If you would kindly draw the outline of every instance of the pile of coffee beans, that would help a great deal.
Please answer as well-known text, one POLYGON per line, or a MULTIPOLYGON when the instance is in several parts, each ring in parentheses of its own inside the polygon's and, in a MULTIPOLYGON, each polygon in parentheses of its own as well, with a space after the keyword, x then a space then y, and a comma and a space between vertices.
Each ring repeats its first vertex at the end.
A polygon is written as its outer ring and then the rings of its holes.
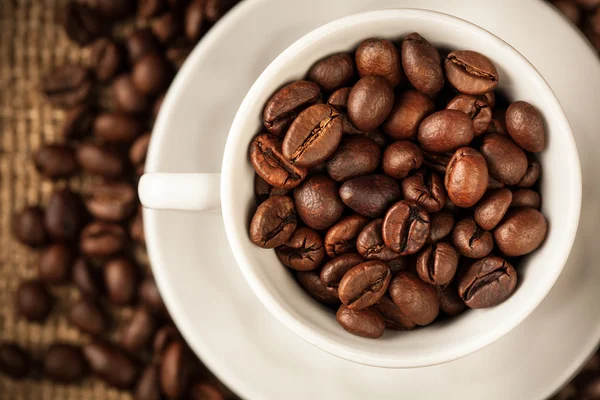
POLYGON ((365 39, 353 53, 333 54, 313 64, 304 80, 292 82, 279 89, 266 103, 263 116, 264 130, 250 144, 250 160, 256 172, 255 189, 258 206, 249 228, 250 240, 259 247, 274 248, 279 260, 294 272, 300 285, 317 301, 337 309, 336 319, 347 332, 376 339, 388 328, 404 330, 433 323, 442 314, 453 317, 467 308, 478 309, 496 306, 509 298, 517 286, 520 258, 538 249, 547 235, 547 221, 539 210, 542 201, 536 187, 542 169, 535 155, 545 149, 546 139, 542 117, 533 106, 520 100, 509 104, 496 90, 500 77, 494 64, 486 56, 469 50, 442 52, 417 33, 411 33, 398 43, 376 38, 365 39))
POLYGON ((164 94, 177 71, 195 44, 218 19, 238 1, 230 0, 97 0, 93 6, 71 1, 62 12, 64 30, 69 39, 89 54, 87 65, 66 64, 52 72, 40 82, 41 90, 51 104, 66 111, 61 140, 42 145, 33 156, 33 162, 41 175, 56 184, 47 204, 26 207, 14 216, 13 237, 39 255, 36 279, 21 282, 15 294, 15 310, 23 319, 40 324, 59 308, 55 287, 70 283, 80 294, 68 307, 68 320, 84 334, 84 344, 59 342, 50 345, 39 360, 14 342, 0 342, 0 373, 13 379, 42 378, 61 383, 76 384, 91 373, 115 388, 131 391, 136 400, 171 399, 219 400, 233 397, 196 358, 172 323, 149 270, 135 262, 136 249, 144 245, 143 222, 136 190, 137 181, 143 172, 153 122, 160 109, 164 94), (76 194, 70 187, 68 179, 82 174, 93 182, 88 190, 76 194), (134 25, 139 27, 123 36, 116 33, 134 25), (107 105, 102 104, 102 96, 108 97, 107 105))

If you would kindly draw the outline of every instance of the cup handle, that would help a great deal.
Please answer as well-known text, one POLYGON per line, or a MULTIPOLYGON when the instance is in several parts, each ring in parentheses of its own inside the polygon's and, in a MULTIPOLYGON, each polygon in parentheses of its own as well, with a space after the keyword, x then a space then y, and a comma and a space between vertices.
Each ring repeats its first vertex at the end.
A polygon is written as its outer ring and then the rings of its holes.
POLYGON ((152 209, 175 210, 196 210, 194 211, 220 209, 220 173, 146 173, 141 177, 138 188, 140 200, 144 207, 152 209))

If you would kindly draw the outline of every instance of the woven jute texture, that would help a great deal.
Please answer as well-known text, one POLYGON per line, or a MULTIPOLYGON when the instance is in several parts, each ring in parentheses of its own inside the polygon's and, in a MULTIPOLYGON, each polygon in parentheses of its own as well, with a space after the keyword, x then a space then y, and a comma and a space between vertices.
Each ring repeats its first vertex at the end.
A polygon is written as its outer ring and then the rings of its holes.
MULTIPOLYGON (((14 307, 14 295, 20 280, 36 277, 37 255, 11 237, 11 219, 14 212, 30 205, 45 205, 55 185, 68 185, 76 191, 85 190, 91 179, 81 175, 67 181, 54 183, 39 176, 30 157, 43 143, 61 142, 60 131, 64 117, 64 112, 51 106, 37 88, 44 77, 56 67, 66 63, 78 63, 86 59, 86 52, 69 41, 58 23, 67 0, 0 0, 0 341, 14 341, 30 352, 38 361, 49 345, 54 342, 83 343, 90 339, 67 321, 67 310, 78 295, 71 287, 54 287, 50 289, 57 299, 53 312, 44 324, 31 323, 17 316, 14 307)), ((52 399, 68 400, 85 399, 131 399, 130 395, 107 386, 97 379, 87 378, 82 384, 70 385, 55 384, 35 376, 18 383, 0 376, 0 399, 21 400, 52 399)), ((120 310, 115 317, 111 338, 114 339, 119 326, 131 310, 120 310)), ((135 253, 142 266, 147 265, 143 250, 136 248, 135 253)), ((133 27, 129 26, 117 29, 117 35, 122 35, 133 27)))

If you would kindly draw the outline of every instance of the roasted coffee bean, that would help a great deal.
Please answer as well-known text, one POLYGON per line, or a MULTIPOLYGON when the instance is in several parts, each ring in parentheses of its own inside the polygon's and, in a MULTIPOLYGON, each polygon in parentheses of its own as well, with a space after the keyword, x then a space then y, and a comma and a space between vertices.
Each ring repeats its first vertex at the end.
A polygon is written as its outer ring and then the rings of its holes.
POLYGON ((292 189, 301 183, 305 178, 307 174, 307 169, 294 165, 283 156, 281 149, 281 143, 276 136, 269 134, 259 134, 252 142, 250 148, 250 156, 251 162, 257 174, 272 186, 284 189, 292 189))
POLYGON ((83 220, 82 213, 82 206, 81 199, 75 194, 68 189, 57 189, 51 196, 45 214, 45 225, 46 231, 50 234, 51 238, 57 241, 69 241, 75 238, 81 229, 83 220))
POLYGON ((69 317, 70 322, 83 332, 93 335, 101 335, 106 333, 109 327, 108 317, 96 302, 83 297, 75 303, 74 303, 70 310, 69 317))
POLYGON ((416 325, 408 316, 403 313, 400 309, 391 299, 388 295, 384 295, 374 307, 382 316, 384 319, 386 328, 397 330, 412 330, 416 325))
POLYGON ((433 98, 444 87, 444 75, 441 66, 441 60, 437 49, 421 36, 417 33, 411 33, 402 41, 402 63, 405 74, 412 85, 419 91, 433 98))
POLYGON ((82 231, 80 239, 80 249, 83 254, 90 257, 99 258, 106 258, 122 252, 125 248, 127 244, 127 236, 125 231, 121 226, 114 224, 102 222, 95 222, 90 224, 82 231))
POLYGON ((443 239, 451 233, 454 227, 455 221, 454 215, 450 212, 446 210, 441 211, 430 215, 430 233, 426 243, 435 243, 443 239))
POLYGON ((358 237, 356 243, 359 254, 367 260, 377 260, 386 262, 390 262, 400 257, 399 253, 396 253, 386 246, 382 235, 383 219, 377 219, 368 224, 361 232, 358 237))
POLYGON ((170 61, 173 67, 178 71, 182 66, 194 47, 190 45, 184 44, 178 44, 168 48, 165 54, 166 58, 170 61))
POLYGON ((67 64, 55 70, 43 80, 43 91, 51 104, 58 107, 65 108, 72 108, 86 102, 89 98, 92 92, 92 85, 89 71, 85 68, 80 66, 67 64))
POLYGON ((254 186, 255 192, 255 197, 258 205, 262 204, 267 199, 272 196, 285 196, 289 194, 289 190, 285 189, 277 188, 272 186, 263 179, 257 174, 255 174, 254 186))
POLYGON ((461 111, 453 110, 441 110, 425 118, 419 127, 418 134, 418 139, 423 150, 441 153, 454 151, 459 148, 468 145, 474 138, 473 124, 469 116, 461 111))
POLYGON ((296 230, 289 240, 284 244, 276 248, 276 253, 281 263, 290 268, 300 271, 307 271, 317 269, 321 264, 325 255, 325 250, 322 239, 318 233, 308 227, 303 227, 296 230))
POLYGON ((288 241, 296 229, 297 223, 297 217, 294 203, 290 197, 286 196, 273 196, 268 199, 259 206, 251 222, 250 229, 250 237, 253 243, 260 247, 267 248, 274 248, 279 246, 288 241))
POLYGON ((458 221, 453 231, 452 242, 457 252, 462 256, 475 259, 482 258, 490 254, 494 246, 494 240, 491 233, 480 228, 472 218, 465 218, 464 220, 458 221))
POLYGON ((385 175, 370 175, 356 178, 345 182, 341 187, 339 191, 343 203, 353 210, 360 214, 371 218, 375 218, 383 216, 388 208, 400 198, 400 188, 397 182, 393 179, 385 175))
POLYGON ((107 182, 94 186, 91 191, 90 195, 86 202, 88 211, 97 219, 112 222, 119 222, 124 220, 130 216, 135 209, 137 202, 137 196, 134 188, 127 182, 121 181, 119 182, 107 182))
POLYGON ((103 16, 112 18, 118 20, 123 19, 133 13, 136 7, 136 0, 96 0, 95 5, 96 10, 103 16))
POLYGON ((38 281, 23 281, 16 290, 16 307, 20 315, 21 315, 30 321, 35 321, 40 322, 46 319, 50 313, 53 307, 54 299, 43 284, 38 281))
POLYGON ((467 208, 476 204, 483 196, 487 190, 488 182, 488 170, 485 158, 474 149, 467 147, 456 150, 449 163, 446 171, 445 180, 445 186, 450 199, 457 207, 467 208))
POLYGON ((354 62, 351 55, 347 53, 339 53, 327 57, 318 61, 312 66, 308 73, 308 80, 315 82, 321 87, 324 92, 332 92, 346 85, 354 76, 354 62))
POLYGON ((220 391, 217 387, 210 383, 204 382, 198 382, 192 384, 188 395, 190 400, 225 400, 225 397, 221 390, 220 391))
POLYGON ((38 276, 41 281, 48 284, 53 284, 62 283, 69 279, 71 271, 72 264, 74 257, 73 251, 67 246, 63 244, 53 244, 53 245, 46 247, 40 254, 38 265, 38 276))
POLYGON ((121 346, 132 353, 138 352, 149 346, 154 336, 157 327, 157 323, 154 317, 149 310, 143 307, 139 307, 134 312, 130 319, 122 328, 120 339, 121 346))
POLYGON ((349 270, 343 277, 339 283, 338 290, 339 297, 343 304, 352 310, 362 310, 376 303, 386 292, 391 279, 391 272, 388 266, 384 263, 380 261, 367 261, 356 266, 349 270))
POLYGON ((130 389, 135 383, 139 374, 139 369, 137 363, 130 358, 122 349, 112 344, 101 339, 96 338, 83 347, 83 354, 93 372, 101 379, 107 383, 120 389, 130 389))
POLYGON ((109 142, 120 142, 127 143, 131 142, 143 132, 143 126, 139 120, 126 114, 111 112, 98 114, 94 122, 93 132, 95 137, 102 141, 109 142))
POLYGON ((159 41, 163 44, 168 43, 175 39, 183 30, 182 22, 179 17, 179 16, 172 12, 168 12, 154 19, 151 26, 152 31, 159 41))
POLYGON ((183 340, 180 334, 177 330, 173 325, 164 325, 158 329, 155 335, 152 345, 152 351, 156 354, 161 358, 162 354, 169 344, 175 341, 179 341, 183 340))
POLYGON ((486 160, 490 175, 502 183, 509 185, 516 185, 524 176, 527 170, 528 164, 527 158, 525 152, 514 142, 508 137, 503 135, 491 133, 484 136, 479 150, 486 160))
POLYGON ((81 351, 80 347, 64 343, 53 343, 47 350, 43 358, 43 368, 44 376, 54 381, 62 383, 72 383, 80 381, 87 373, 88 367, 81 351))
POLYGON ((600 0, 575 0, 575 2, 585 9, 588 10, 592 10, 599 6, 600 6, 600 0))
POLYGON ((402 200, 390 208, 385 217, 382 228, 382 234, 384 242, 391 250, 404 256, 418 252, 424 245, 429 235, 430 227, 429 215, 418 205, 411 201, 402 200))
POLYGON ((129 151, 129 159, 132 165, 139 167, 143 167, 145 164, 146 158, 151 137, 151 133, 145 133, 137 138, 133 143, 129 151))
POLYGON ((113 179, 118 178, 124 174, 126 166, 123 157, 117 152, 110 148, 101 145, 90 143, 82 143, 76 151, 77 160, 80 166, 89 172, 106 178, 113 179))
POLYGON ((240 0, 205 0, 205 5, 206 19, 211 23, 215 23, 240 0))
POLYGON ((48 239, 48 234, 44 225, 44 211, 39 207, 34 206, 26 208, 14 216, 12 223, 12 227, 13 235, 22 243, 32 247, 40 247, 47 243, 48 239))
POLYGON ((364 262, 364 259, 359 254, 353 253, 345 254, 335 258, 327 263, 320 272, 320 278, 322 283, 328 291, 338 297, 338 289, 340 282, 347 272, 351 270, 354 267, 364 262))
POLYGON ((65 32, 71 40, 82 46, 87 44, 96 38, 102 35, 103 31, 102 19, 89 6, 74 2, 70 2, 65 6, 63 25, 65 32))
POLYGON ((121 53, 117 45, 109 39, 101 38, 93 44, 90 57, 91 59, 90 65, 91 64, 97 80, 104 83, 113 79, 121 67, 122 61, 121 53))
POLYGON ((386 135, 384 134, 379 130, 376 130, 363 134, 367 137, 371 139, 382 149, 386 147, 388 143, 388 139, 386 135))
POLYGON ((296 279, 308 294, 317 301, 326 305, 338 305, 340 302, 337 295, 330 292, 327 289, 320 278, 320 273, 317 271, 298 271, 296 274, 296 279))
POLYGON ((394 93, 393 88, 386 79, 378 76, 365 76, 356 83, 350 92, 347 105, 348 109, 348 114, 353 125, 360 130, 366 132, 374 130, 382 124, 389 116, 394 104, 394 93))
POLYGON ((92 131, 92 126, 95 119, 95 114, 91 106, 84 104, 69 110, 66 114, 62 129, 62 136, 67 139, 75 139, 83 137, 92 131))
POLYGON ((161 400, 162 397, 160 393, 159 376, 160 365, 156 364, 149 364, 142 373, 137 383, 133 393, 134 400, 161 400))
POLYGON ((184 17, 184 30, 187 40, 191 42, 195 42, 200 39, 205 30, 206 23, 205 8, 205 1, 194 0, 189 3, 186 9, 184 17))
POLYGON ((494 92, 487 92, 486 94, 474 96, 479 100, 483 101, 488 105, 490 109, 494 109, 496 105, 496 96, 494 92))
POLYGON ((487 189, 489 190, 493 190, 503 188, 506 186, 504 183, 500 182, 491 176, 488 177, 488 182, 487 189))
POLYGON ((79 257, 73 264, 72 271, 72 281, 82 294, 90 298, 99 297, 104 291, 101 278, 97 271, 91 267, 83 257, 79 257))
POLYGON ((517 274, 513 266, 505 260, 499 257, 490 256, 476 262, 467 269, 460 280, 459 285, 459 294, 464 303, 469 307, 473 309, 478 309, 491 307, 499 304, 505 301, 514 291, 517 281, 517 274))
POLYGON ((473 122, 473 130, 476 137, 487 131, 488 128, 492 119, 492 109, 486 101, 473 96, 461 94, 451 100, 445 109, 452 110, 457 110, 463 112, 469 116, 473 122))
POLYGON ((383 157, 382 166, 384 171, 387 175, 397 179, 405 179, 412 170, 420 168, 423 162, 423 151, 415 144, 409 141, 403 140, 392 143, 392 144, 386 148, 383 157))
POLYGON ((541 245, 545 238, 547 233, 547 222, 543 215, 538 211, 532 208, 520 208, 509 212, 501 223, 497 227, 494 232, 494 238, 497 246, 504 254, 510 257, 514 257, 527 254, 537 249, 541 245))
POLYGON ((420 278, 425 282, 439 286, 445 286, 451 282, 457 270, 459 257, 454 248, 448 243, 439 242, 432 245, 421 251, 417 259, 416 270, 420 278))
POLYGON ((344 204, 339 196, 337 184, 330 178, 325 175, 313 175, 305 180, 303 183, 294 189, 294 200, 298 215, 303 222, 310 227, 317 230, 327 229, 339 220, 344 210, 344 204))
POLYGON ((126 40, 126 45, 130 64, 133 65, 144 55, 153 52, 158 52, 159 46, 156 38, 148 28, 143 28, 135 31, 128 36, 126 40))
POLYGON ((319 102, 321 98, 320 88, 316 83, 308 81, 296 81, 280 89, 270 98, 266 104, 263 115, 263 122, 266 129, 271 133, 278 135, 283 135, 287 130, 290 125, 303 110, 309 106, 319 102))
POLYGON ((492 133, 507 134, 507 132, 505 120, 506 110, 502 109, 495 109, 492 114, 492 119, 488 127, 487 132, 492 133))
POLYGON ((78 167, 77 162, 73 148, 71 146, 63 144, 49 144, 42 147, 33 157, 36 168, 41 174, 48 178, 52 179, 65 178, 71 176, 76 172, 78 167))
POLYGON ((512 201, 509 206, 514 208, 521 207, 527 207, 537 209, 539 210, 541 205, 541 198, 539 194, 535 191, 530 189, 522 189, 512 192, 512 201))
POLYGON ((428 213, 432 213, 440 211, 445 205, 447 196, 443 180, 439 175, 434 172, 430 172, 424 169, 420 169, 409 177, 403 180, 401 186, 403 195, 405 200, 412 201, 424 208, 428 213))
POLYGON ((326 165, 328 174, 336 181, 343 182, 361 176, 373 173, 379 164, 381 157, 381 152, 380 148, 375 141, 365 136, 359 135, 355 135, 343 138, 339 146, 335 152, 327 161, 326 165))
POLYGON ((427 325, 435 320, 439 312, 439 302, 436 293, 435 286, 423 282, 415 273, 400 271, 392 280, 389 287, 389 292, 391 297, 394 302, 400 309, 400 311, 416 324, 422 326, 427 325))
POLYGON ((336 314, 336 320, 344 329, 352 334, 368 338, 378 338, 383 335, 385 328, 385 322, 382 316, 373 308, 362 310, 350 310, 346 305, 341 305, 336 314))
POLYGON ((356 251, 356 242, 359 234, 370 221, 368 218, 358 214, 353 214, 343 218, 330 228, 329 229, 325 237, 324 243, 326 252, 329 257, 334 258, 344 254, 351 253, 356 251))
POLYGON ((193 355, 184 343, 180 341, 174 341, 162 352, 162 360, 160 368, 160 387, 168 399, 172 400, 181 399, 187 390, 194 367, 193 355))
POLYGON ((168 88, 172 78, 172 73, 169 65, 166 59, 161 54, 152 52, 139 57, 133 67, 132 74, 132 81, 136 89, 141 93, 147 95, 155 95, 162 92, 168 88))
POLYGON ((393 43, 388 40, 382 39, 368 39, 363 41, 356 51, 356 64, 360 77, 371 76, 380 76, 386 79, 393 86, 399 85, 404 79, 404 73, 402 69, 402 64, 400 58, 400 53, 393 43))
POLYGON ((13 379, 18 380, 25 378, 29 373, 32 364, 30 355, 18 345, 14 343, 2 343, 0 346, 0 373, 1 373, 13 379))
POLYGON ((144 226, 143 219, 143 214, 140 206, 132 221, 130 222, 129 231, 131 239, 138 243, 145 244, 144 226))
POLYGON ((328 158, 335 152, 341 140, 343 132, 341 115, 330 105, 320 104, 316 104, 301 112, 291 125, 286 134, 282 144, 282 154, 294 165, 307 168, 314 166, 324 161, 328 158))
POLYGON ((139 16, 145 19, 155 16, 162 12, 166 6, 166 0, 138 0, 138 5, 137 12, 139 16))
POLYGON ((546 145, 546 141, 543 121, 538 111, 529 103, 522 101, 517 101, 510 105, 506 112, 506 127, 509 134, 512 138, 521 148, 534 153, 542 151, 546 145))
POLYGON ((137 295, 138 275, 138 270, 130 261, 124 258, 117 258, 111 260, 105 264, 103 268, 105 285, 107 289, 108 298, 111 303, 118 306, 132 305, 137 295))
POLYGON ((138 91, 134 85, 131 76, 127 74, 122 74, 115 79, 112 86, 112 91, 115 102, 118 109, 123 112, 133 114, 138 114, 144 112, 149 106, 149 102, 145 95, 138 91))
POLYGON ((524 176, 521 180, 517 185, 518 187, 527 188, 532 187, 538 180, 541 174, 541 167, 540 163, 536 160, 534 156, 529 153, 527 157, 528 159, 528 167, 526 172, 524 176))
POLYGON ((484 230, 490 231, 498 225, 506 213, 513 199, 513 194, 509 189, 501 188, 488 192, 486 195, 477 205, 474 212, 474 218, 478 225, 484 230))
POLYGON ((159 315, 162 315, 166 314, 166 308, 161 297, 156 283, 153 278, 147 277, 139 286, 138 292, 138 296, 141 302, 149 308, 155 313, 159 315))
POLYGON ((396 96, 395 103, 389 116, 382 126, 383 131, 394 140, 403 140, 416 139, 419 126, 424 119, 435 111, 435 105, 431 98, 421 92, 414 90, 409 90, 396 96))
POLYGON ((343 134, 354 135, 365 134, 354 126, 350 120, 347 111, 348 98, 352 89, 351 87, 346 87, 337 90, 329 96, 327 103, 332 106, 338 111, 342 114, 342 122, 343 134))
POLYGON ((494 90, 499 82, 499 75, 493 63, 486 57, 479 53, 472 51, 454 51, 449 53, 445 61, 445 67, 446 77, 449 83, 455 88, 462 93, 472 95, 481 95, 494 90))
POLYGON ((436 291, 438 296, 440 306, 440 310, 449 316, 454 316, 458 315, 463 312, 467 307, 458 294, 458 289, 456 283, 451 283, 450 285, 443 287, 436 287, 436 291))

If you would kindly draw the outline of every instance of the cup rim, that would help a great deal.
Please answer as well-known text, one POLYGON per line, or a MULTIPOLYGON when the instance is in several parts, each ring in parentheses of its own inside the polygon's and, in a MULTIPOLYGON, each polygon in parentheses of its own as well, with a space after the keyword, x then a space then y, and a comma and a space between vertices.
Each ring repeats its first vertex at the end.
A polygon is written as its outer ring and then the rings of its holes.
POLYGON ((232 124, 225 148, 222 166, 221 197, 224 223, 228 241, 240 270, 254 292, 268 310, 282 323, 299 337, 324 351, 347 360, 375 367, 394 368, 406 368, 423 367, 445 363, 464 357, 492 344, 520 324, 541 302, 553 286, 561 273, 568 258, 575 239, 581 212, 582 184, 580 160, 571 128, 563 108, 552 89, 537 69, 524 56, 508 43, 482 27, 460 18, 440 12, 413 8, 392 8, 355 14, 332 21, 313 30, 295 42, 281 53, 261 74, 252 86, 240 106, 232 124), (548 276, 544 289, 528 297, 529 300, 512 319, 506 321, 474 339, 433 354, 427 354, 408 360, 401 358, 375 357, 341 343, 335 342, 305 324, 293 315, 291 311, 280 304, 255 272, 251 258, 245 252, 237 251, 248 232, 237 232, 231 211, 234 206, 233 186, 226 183, 234 183, 233 170, 228 167, 236 156, 233 143, 239 142, 245 131, 244 123, 249 115, 249 109, 273 75, 287 64, 289 58, 301 50, 327 37, 332 31, 336 31, 348 25, 354 25, 375 19, 394 18, 399 14, 462 25, 474 34, 487 36, 500 46, 515 54, 530 70, 531 78, 550 95, 548 100, 557 113, 554 118, 560 122, 559 130, 564 132, 568 144, 573 171, 573 186, 576 191, 571 193, 573 200, 572 218, 563 234, 565 244, 556 250, 556 266, 548 276))

